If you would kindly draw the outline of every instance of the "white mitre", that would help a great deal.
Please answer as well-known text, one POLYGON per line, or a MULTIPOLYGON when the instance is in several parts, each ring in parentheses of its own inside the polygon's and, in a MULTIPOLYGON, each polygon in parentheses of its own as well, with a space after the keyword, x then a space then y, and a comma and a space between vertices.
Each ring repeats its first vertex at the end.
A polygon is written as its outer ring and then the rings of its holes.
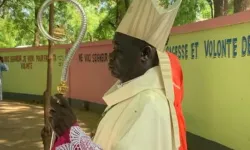
POLYGON ((170 107, 171 112, 172 124, 174 135, 174 139, 175 147, 178 149, 180 145, 179 129, 178 124, 176 113, 174 106, 174 94, 172 78, 171 66, 169 58, 165 50, 165 45, 168 38, 175 19, 182 0, 178 0, 173 4, 166 9, 160 6, 158 0, 133 0, 130 6, 116 31, 145 41, 153 46, 157 49, 160 65, 161 70, 164 83, 166 96, 168 100, 170 107))

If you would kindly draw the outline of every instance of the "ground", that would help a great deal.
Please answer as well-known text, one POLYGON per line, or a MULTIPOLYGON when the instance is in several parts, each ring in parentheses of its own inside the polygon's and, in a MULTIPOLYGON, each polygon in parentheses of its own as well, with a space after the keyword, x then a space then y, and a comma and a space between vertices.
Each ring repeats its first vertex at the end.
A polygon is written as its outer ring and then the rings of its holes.
MULTIPOLYGON (((2 101, 0 104, 0 150, 43 150, 43 146, 41 141, 40 132, 43 126, 43 107, 38 105, 34 105, 16 102, 8 101, 2 101)), ((188 133, 187 136, 188 142, 188 150, 231 150, 224 146, 202 138, 196 136, 192 134, 188 133)), ((80 125, 85 132, 89 134, 92 129, 96 127, 100 117, 100 115, 92 112, 88 112, 81 110, 74 110, 79 120, 80 125)))
MULTIPOLYGON (((8 101, 2 101, 0 104, 0 150, 43 150, 42 140, 41 142, 40 132, 44 124, 43 121, 43 107, 38 105, 33 105, 16 102, 8 101)), ((84 130, 88 133, 95 127, 99 119, 99 114, 84 111, 80 110, 75 110, 77 116, 79 120, 79 123, 83 130, 84 130)))

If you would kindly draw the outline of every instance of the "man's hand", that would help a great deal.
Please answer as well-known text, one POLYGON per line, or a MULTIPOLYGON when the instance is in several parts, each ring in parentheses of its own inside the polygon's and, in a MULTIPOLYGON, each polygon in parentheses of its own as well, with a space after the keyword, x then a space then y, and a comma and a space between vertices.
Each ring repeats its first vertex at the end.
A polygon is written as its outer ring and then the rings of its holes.
POLYGON ((60 94, 57 94, 51 98, 51 104, 50 115, 49 120, 51 125, 53 129, 56 133, 57 135, 62 136, 64 132, 72 126, 77 121, 76 117, 69 104, 66 98, 62 97, 64 96, 60 94))

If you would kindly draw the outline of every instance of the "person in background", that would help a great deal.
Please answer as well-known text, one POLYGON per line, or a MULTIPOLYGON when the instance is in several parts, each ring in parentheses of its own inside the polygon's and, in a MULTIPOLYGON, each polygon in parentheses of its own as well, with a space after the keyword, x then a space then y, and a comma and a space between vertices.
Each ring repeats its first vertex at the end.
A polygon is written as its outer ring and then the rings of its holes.
POLYGON ((4 60, 2 56, 0 56, 0 101, 4 100, 3 99, 3 95, 2 92, 3 94, 2 89, 3 91, 2 86, 2 82, 3 74, 1 74, 5 71, 8 71, 9 69, 8 65, 4 63, 4 60))

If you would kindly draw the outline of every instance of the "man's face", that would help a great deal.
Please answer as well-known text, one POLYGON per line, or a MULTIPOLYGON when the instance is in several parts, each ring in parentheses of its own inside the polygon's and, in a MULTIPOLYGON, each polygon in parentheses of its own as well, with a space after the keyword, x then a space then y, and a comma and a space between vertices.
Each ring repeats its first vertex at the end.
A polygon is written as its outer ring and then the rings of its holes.
POLYGON ((134 39, 130 37, 120 33, 116 33, 113 42, 113 49, 114 49, 110 56, 109 67, 110 70, 112 75, 117 78, 124 82, 131 79, 139 73, 137 72, 140 72, 142 66, 141 65, 141 54, 139 46, 134 42, 136 42, 134 39))

